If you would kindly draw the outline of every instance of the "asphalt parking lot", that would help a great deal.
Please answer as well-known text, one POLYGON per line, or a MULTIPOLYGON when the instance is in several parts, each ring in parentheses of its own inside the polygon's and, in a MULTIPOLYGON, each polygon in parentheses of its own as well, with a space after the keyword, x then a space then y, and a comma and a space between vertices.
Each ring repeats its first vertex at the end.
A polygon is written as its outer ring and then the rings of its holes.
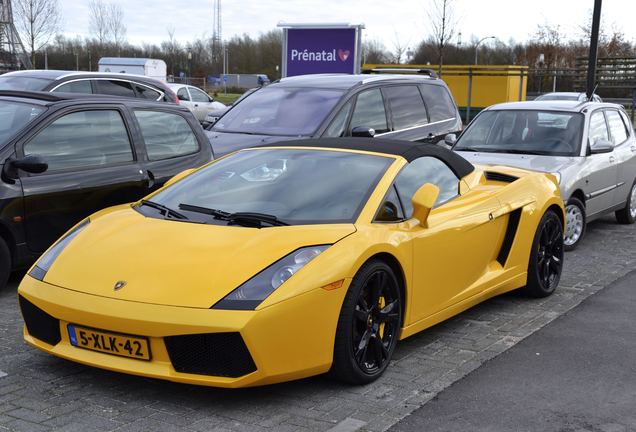
POLYGON ((267 387, 230 391, 177 384, 107 372, 75 364, 46 355, 26 346, 21 339, 22 321, 18 311, 15 292, 19 279, 15 277, 0 297, 0 430, 129 431, 190 431, 227 430, 326 431, 385 430, 430 401, 440 392, 576 306, 582 301, 636 268, 636 226, 617 225, 612 216, 590 224, 587 238, 576 252, 568 253, 560 287, 554 295, 546 299, 534 300, 512 293, 493 299, 435 327, 402 342, 397 347, 392 364, 381 379, 367 386, 351 387, 332 382, 321 377, 267 387))

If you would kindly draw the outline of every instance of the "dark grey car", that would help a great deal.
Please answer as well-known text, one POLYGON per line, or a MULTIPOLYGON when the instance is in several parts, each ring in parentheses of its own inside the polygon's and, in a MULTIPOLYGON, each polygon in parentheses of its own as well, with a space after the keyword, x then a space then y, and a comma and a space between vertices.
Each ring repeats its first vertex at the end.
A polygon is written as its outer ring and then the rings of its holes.
POLYGON ((439 142, 447 134, 460 132, 462 125, 457 108, 445 83, 434 76, 416 75, 308 75, 286 78, 257 90, 242 102, 231 107, 207 132, 216 157, 244 148, 266 143, 290 139, 326 137, 373 136, 423 142, 439 142))

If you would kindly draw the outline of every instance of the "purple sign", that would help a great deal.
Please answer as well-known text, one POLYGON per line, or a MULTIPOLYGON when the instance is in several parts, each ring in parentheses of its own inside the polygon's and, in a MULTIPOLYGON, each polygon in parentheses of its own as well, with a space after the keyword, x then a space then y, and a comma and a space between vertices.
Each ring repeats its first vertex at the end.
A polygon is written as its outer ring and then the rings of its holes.
POLYGON ((287 31, 286 76, 293 76, 307 74, 330 73, 346 73, 351 74, 356 72, 356 58, 357 32, 355 28, 331 28, 317 29, 313 28, 301 29, 288 28, 287 31))

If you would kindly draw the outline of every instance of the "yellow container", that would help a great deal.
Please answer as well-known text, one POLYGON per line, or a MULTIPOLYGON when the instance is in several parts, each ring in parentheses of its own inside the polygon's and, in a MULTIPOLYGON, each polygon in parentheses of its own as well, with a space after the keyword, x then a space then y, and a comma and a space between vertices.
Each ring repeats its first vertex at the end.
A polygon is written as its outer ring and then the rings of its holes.
MULTIPOLYGON (((502 65, 443 65, 441 77, 448 86, 458 107, 463 108, 468 107, 469 79, 472 74, 472 91, 470 103, 471 109, 477 110, 498 103, 526 100, 527 76, 528 66, 502 65)), ((363 64, 363 71, 378 68, 422 69, 427 68, 437 71, 437 67, 432 65, 416 65, 410 64, 406 65, 388 64, 363 64)))

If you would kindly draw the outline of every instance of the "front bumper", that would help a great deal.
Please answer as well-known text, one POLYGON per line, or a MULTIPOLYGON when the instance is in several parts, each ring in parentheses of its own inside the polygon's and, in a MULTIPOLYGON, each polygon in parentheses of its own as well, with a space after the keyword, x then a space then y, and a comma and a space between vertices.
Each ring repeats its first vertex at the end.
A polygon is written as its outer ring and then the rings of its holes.
POLYGON ((346 280, 341 288, 331 291, 318 288, 292 298, 255 311, 237 311, 176 307, 119 300, 87 294, 59 287, 25 276, 18 290, 19 295, 47 314, 59 321, 60 341, 52 345, 33 336, 24 327, 24 338, 27 343, 48 353, 73 361, 109 370, 185 383, 232 388, 268 384, 307 377, 328 371, 332 362, 335 333, 341 306, 350 282, 346 280), (178 372, 172 364, 164 338, 170 336, 221 333, 239 333, 257 369, 238 378, 178 372), (105 331, 148 337, 153 358, 149 361, 133 359, 78 348, 70 344, 67 324, 75 324, 105 331))

